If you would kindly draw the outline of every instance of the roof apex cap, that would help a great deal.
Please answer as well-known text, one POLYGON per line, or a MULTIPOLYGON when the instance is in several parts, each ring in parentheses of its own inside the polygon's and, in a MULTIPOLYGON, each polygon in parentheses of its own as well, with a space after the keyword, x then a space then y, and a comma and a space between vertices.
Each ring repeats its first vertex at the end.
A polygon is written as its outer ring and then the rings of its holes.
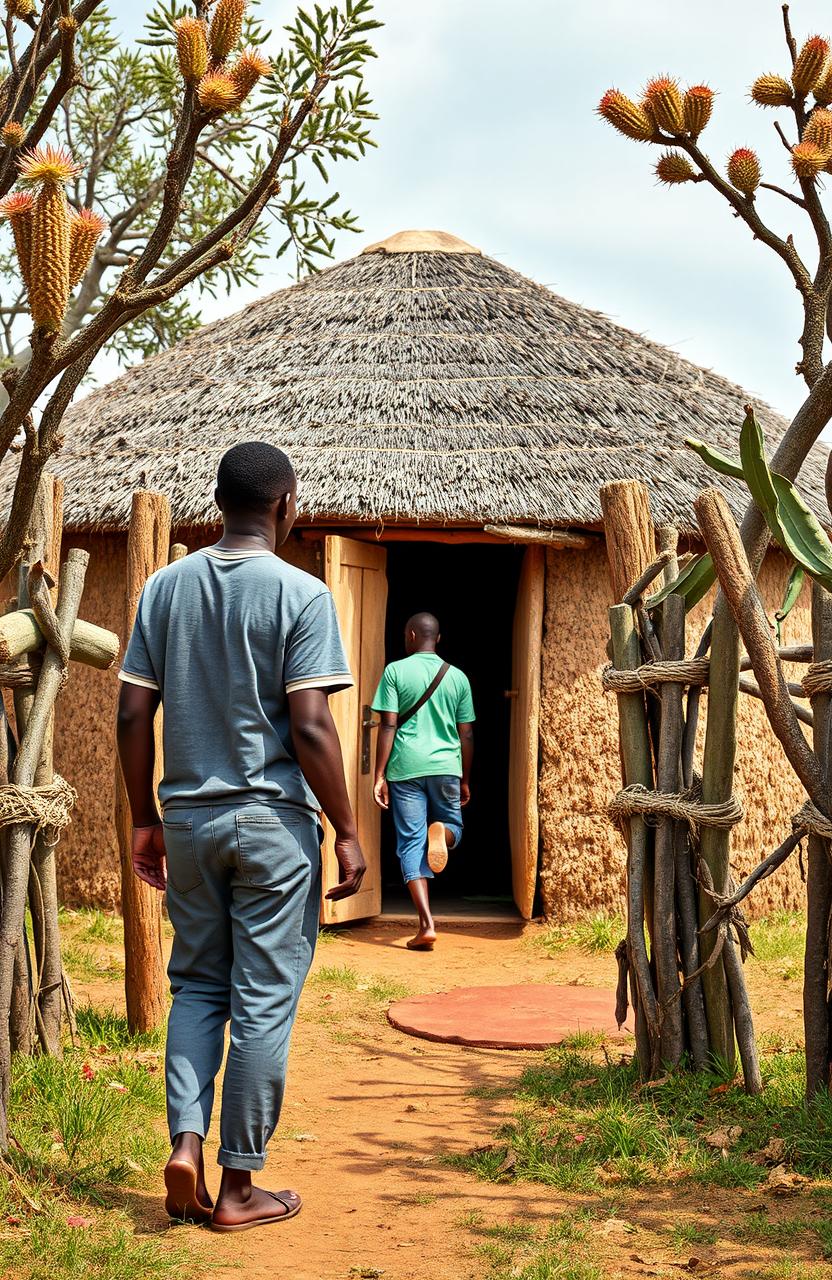
POLYGON ((450 233, 437 230, 405 230, 396 233, 384 240, 367 246, 361 253, 392 253, 441 252, 445 253, 481 255, 482 251, 450 233))

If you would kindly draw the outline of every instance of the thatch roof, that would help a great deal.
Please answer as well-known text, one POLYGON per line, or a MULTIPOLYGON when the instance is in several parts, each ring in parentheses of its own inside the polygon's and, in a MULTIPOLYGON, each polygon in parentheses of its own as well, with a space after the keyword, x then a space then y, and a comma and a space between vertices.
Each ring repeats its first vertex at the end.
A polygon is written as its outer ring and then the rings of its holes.
MULTIPOLYGON (((66 443, 54 467, 66 479, 69 526, 124 527, 134 487, 154 487, 170 495, 175 523, 214 522, 213 485, 218 458, 231 443, 262 438, 285 447, 298 467, 302 513, 317 520, 593 526, 600 518, 598 487, 610 479, 635 477, 647 481, 656 518, 692 527, 692 500, 701 484, 715 479, 681 443, 691 433, 733 454, 747 396, 739 387, 602 316, 558 296, 444 232, 405 232, 201 329, 169 351, 149 359, 77 403, 66 418, 66 443)), ((818 450, 805 469, 802 487, 812 505, 823 511, 823 451, 818 450)), ((772 444, 786 425, 769 407, 758 403, 760 420, 772 444)), ((720 480, 737 512, 745 505, 741 485, 720 480)))

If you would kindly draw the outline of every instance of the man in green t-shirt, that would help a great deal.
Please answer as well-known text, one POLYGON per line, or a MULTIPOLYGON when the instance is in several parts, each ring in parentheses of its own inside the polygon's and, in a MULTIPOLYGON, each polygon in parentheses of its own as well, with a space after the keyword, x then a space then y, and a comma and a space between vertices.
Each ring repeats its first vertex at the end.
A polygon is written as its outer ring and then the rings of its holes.
POLYGON ((470 684, 463 672, 443 662, 436 651, 440 637, 438 620, 430 613, 418 613, 409 619, 405 628, 405 659, 387 665, 373 700, 373 709, 381 714, 373 798, 382 809, 391 809, 402 873, 419 916, 419 931, 406 945, 413 950, 432 950, 437 936, 429 904, 428 880, 447 866, 449 848, 457 846, 462 834, 462 808, 470 801, 470 774, 473 755, 473 722, 475 718, 470 684))

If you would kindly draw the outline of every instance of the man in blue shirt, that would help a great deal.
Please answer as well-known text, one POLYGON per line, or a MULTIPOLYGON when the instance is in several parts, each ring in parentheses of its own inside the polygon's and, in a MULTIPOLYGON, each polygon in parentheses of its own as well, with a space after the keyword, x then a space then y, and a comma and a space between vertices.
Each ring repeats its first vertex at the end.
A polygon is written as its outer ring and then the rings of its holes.
POLYGON ((313 956, 319 916, 321 809, 334 828, 341 883, 326 896, 339 899, 359 890, 365 866, 346 789, 339 739, 328 706, 328 694, 352 684, 330 593, 322 582, 276 557, 296 518, 296 478, 286 454, 266 443, 245 443, 228 450, 219 464, 216 495, 225 528, 221 540, 153 574, 144 588, 121 674, 117 743, 133 820, 133 866, 138 877, 166 893, 175 936, 169 970, 173 995, 166 1050, 166 1091, 172 1153, 165 1170, 168 1212, 174 1217, 210 1222, 214 1230, 229 1231, 279 1222, 299 1212, 301 1199, 294 1191, 272 1192, 252 1185, 251 1173, 261 1168, 282 1104, 289 1039, 300 993, 313 956), (205 1186, 202 1144, 210 1123, 214 1083, 222 1061, 225 1025, 230 1021, 230 1043, 223 1088, 218 1162, 224 1171, 215 1207, 205 1186), (155 712, 164 705, 164 776, 159 788, 160 818, 153 786, 155 712))

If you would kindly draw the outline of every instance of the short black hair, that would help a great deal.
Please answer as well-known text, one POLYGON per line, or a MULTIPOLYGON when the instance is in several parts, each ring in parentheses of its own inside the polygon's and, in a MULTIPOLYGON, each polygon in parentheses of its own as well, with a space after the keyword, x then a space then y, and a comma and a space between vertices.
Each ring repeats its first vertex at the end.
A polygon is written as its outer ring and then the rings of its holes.
POLYGON ((440 625, 438 619, 432 614, 424 610, 411 616, 406 623, 406 631, 413 631, 421 639, 438 639, 440 632, 440 625))
POLYGON ((265 510, 282 494, 292 491, 296 484, 296 475, 290 459, 282 450, 266 442, 252 441, 235 445, 224 454, 219 464, 217 476, 217 497, 223 509, 232 511, 265 510))

